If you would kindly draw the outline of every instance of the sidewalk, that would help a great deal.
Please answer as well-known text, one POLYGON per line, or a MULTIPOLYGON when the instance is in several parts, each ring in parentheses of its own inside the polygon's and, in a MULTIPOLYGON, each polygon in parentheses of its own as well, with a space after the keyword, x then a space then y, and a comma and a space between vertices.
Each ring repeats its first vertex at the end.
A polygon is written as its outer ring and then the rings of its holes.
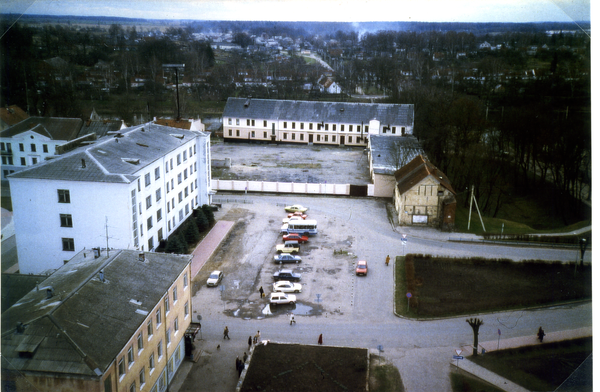
MULTIPOLYGON (((526 389, 468 360, 459 361, 457 367, 504 390, 510 392, 528 392, 526 389)), ((500 339, 500 341, 491 341, 480 343, 480 346, 488 352, 512 348, 544 344, 539 342, 536 335, 532 334, 531 336, 527 336, 505 339, 500 339)), ((544 343, 563 341, 593 336, 592 327, 579 328, 581 329, 552 332, 547 333, 544 338, 544 343)), ((466 356, 472 354, 473 346, 462 346, 463 351, 461 354, 466 356)), ((450 361, 452 366, 457 366, 457 360, 450 361)))
POLYGON ((194 250, 192 253, 193 256, 192 261, 192 280, 219 246, 223 240, 230 232, 235 222, 229 221, 217 221, 213 227, 207 235, 194 250))

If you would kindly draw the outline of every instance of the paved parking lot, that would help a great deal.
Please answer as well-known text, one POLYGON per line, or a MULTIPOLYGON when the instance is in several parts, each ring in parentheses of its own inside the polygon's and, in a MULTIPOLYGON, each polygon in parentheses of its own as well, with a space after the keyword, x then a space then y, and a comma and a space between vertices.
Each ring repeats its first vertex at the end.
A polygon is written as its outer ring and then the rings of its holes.
POLYGON ((223 179, 309 183, 331 183, 361 185, 370 184, 368 156, 364 148, 354 147, 333 147, 319 145, 263 144, 213 142, 211 146, 211 155, 213 159, 231 158, 231 167, 227 169, 212 168, 212 177, 216 179, 223 179))

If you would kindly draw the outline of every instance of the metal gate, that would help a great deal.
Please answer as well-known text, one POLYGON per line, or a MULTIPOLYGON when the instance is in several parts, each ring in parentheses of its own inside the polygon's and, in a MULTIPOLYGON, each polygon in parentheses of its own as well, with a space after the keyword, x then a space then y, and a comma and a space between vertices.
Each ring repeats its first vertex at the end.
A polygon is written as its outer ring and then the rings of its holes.
POLYGON ((368 195, 368 185, 350 185, 350 196, 365 197, 368 195))

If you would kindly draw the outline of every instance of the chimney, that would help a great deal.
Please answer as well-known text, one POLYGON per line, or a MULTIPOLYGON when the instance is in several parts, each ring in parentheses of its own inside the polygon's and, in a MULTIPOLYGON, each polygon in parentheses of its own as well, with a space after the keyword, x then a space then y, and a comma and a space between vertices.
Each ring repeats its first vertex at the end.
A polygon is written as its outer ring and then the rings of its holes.
POLYGON ((145 260, 145 254, 143 253, 139 253, 138 259, 140 262, 144 262, 145 260))
POLYGON ((86 168, 86 164, 85 159, 82 158, 81 160, 82 166, 82 168, 86 168))

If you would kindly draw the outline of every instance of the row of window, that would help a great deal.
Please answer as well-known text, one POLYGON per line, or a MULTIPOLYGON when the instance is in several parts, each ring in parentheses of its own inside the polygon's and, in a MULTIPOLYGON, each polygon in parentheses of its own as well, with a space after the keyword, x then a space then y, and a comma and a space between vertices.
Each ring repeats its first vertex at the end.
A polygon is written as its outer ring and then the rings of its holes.
MULTIPOLYGON (((313 130, 314 124, 316 124, 316 130, 322 130, 329 131, 330 125, 332 131, 337 131, 337 124, 331 124, 322 122, 320 123, 308 123, 308 130, 313 130)), ((251 119, 246 119, 246 126, 255 126, 255 120, 251 119)), ((305 122, 299 122, 299 128, 297 129, 304 130, 305 128, 305 122)), ((348 132, 353 132, 354 128, 354 125, 348 123, 348 132)), ((345 132, 345 124, 340 124, 340 132, 345 132)), ((296 129, 296 122, 290 122, 291 128, 289 129, 296 129)), ((284 120, 283 125, 283 129, 288 129, 288 122, 284 120)), ((263 120, 263 128, 268 128, 268 122, 265 120, 263 120)), ((356 132, 361 132, 361 125, 356 125, 356 132)), ((232 118, 228 118, 228 125, 232 125, 232 118)), ((368 133, 368 127, 366 124, 363 131, 368 133)), ((240 126, 240 119, 236 119, 236 125, 240 126)), ((395 125, 392 129, 393 133, 397 132, 395 125)), ((404 127, 401 128, 404 130, 404 127)))
MULTIPOLYGON (((132 367, 135 362, 136 358, 140 356, 144 348, 145 343, 143 329, 137 335, 136 341, 137 349, 137 354, 134 350, 134 343, 129 347, 126 356, 125 355, 120 358, 118 364, 118 370, 119 382, 121 382, 126 374, 132 367)), ((147 341, 150 342, 154 336, 155 329, 159 329, 162 324, 162 310, 160 306, 155 313, 156 328, 153 324, 153 318, 149 319, 146 326, 147 341)), ((155 352, 151 353, 148 360, 148 366, 150 374, 154 371, 157 362, 161 362, 164 352, 162 338, 157 344, 156 355, 157 358, 155 362, 155 352)), ((144 365, 139 373, 139 389, 142 389, 146 381, 146 367, 144 365)), ((164 297, 165 319, 169 312, 171 304, 170 302, 169 293, 164 297)), ((173 334, 176 335, 179 330, 179 317, 176 317, 173 322, 173 334)), ((190 315, 189 301, 184 304, 184 320, 190 315)), ((177 285, 172 290, 172 305, 174 306, 177 301, 177 285)), ((167 328, 166 338, 167 348, 171 343, 171 328, 167 328)), ((186 272, 183 278, 184 291, 188 286, 188 273, 186 272)), ((135 380, 130 386, 130 391, 137 391, 137 385, 135 380)))
MULTIPOLYGON (((336 143, 337 141, 337 135, 326 135, 316 134, 316 142, 329 142, 329 136, 331 136, 331 142, 336 143)), ((282 140, 291 140, 295 142, 297 133, 292 133, 282 132, 282 140)), ((347 139, 344 140, 344 143, 353 143, 353 136, 347 136, 347 139)), ((305 141, 305 133, 299 133, 299 141, 305 141)), ((251 131, 250 135, 251 139, 256 137, 255 131, 251 131)), ((233 130, 229 128, 228 135, 233 137, 233 130)), ((236 137, 240 137, 240 130, 236 130, 236 137)), ((263 132, 263 139, 267 139, 267 132, 263 132)), ((356 136, 356 143, 360 143, 360 136, 356 136)))
MULTIPOLYGON (((12 152, 12 148, 11 143, 0 142, 0 151, 12 152)), ((37 152, 37 146, 35 143, 31 143, 30 146, 30 152, 37 152)), ((47 143, 42 145, 42 150, 44 153, 48 153, 49 151, 47 143)), ((19 151, 24 152, 25 152, 25 147, 23 143, 19 143, 19 151)))
MULTIPOLYGON (((188 150, 184 150, 184 151, 176 156, 176 165, 179 166, 180 165, 188 160, 188 150)), ((144 176, 144 183, 145 187, 149 187, 151 184, 151 173, 146 173, 144 176)), ((165 172, 167 173, 171 170, 173 170, 173 158, 165 163, 165 172)), ((161 175, 160 167, 156 167, 154 170, 154 180, 156 181, 160 179, 161 175)), ((189 147, 189 158, 196 154, 196 145, 194 145, 189 147)), ((141 191, 141 185, 138 179, 138 191, 141 191)), ((190 165, 190 175, 192 171, 192 165, 190 165)), ((187 177, 187 168, 185 171, 186 179, 187 177)), ((196 168, 196 163, 194 163, 193 167, 196 168)), ((181 181, 179 179, 179 184, 181 181)))

